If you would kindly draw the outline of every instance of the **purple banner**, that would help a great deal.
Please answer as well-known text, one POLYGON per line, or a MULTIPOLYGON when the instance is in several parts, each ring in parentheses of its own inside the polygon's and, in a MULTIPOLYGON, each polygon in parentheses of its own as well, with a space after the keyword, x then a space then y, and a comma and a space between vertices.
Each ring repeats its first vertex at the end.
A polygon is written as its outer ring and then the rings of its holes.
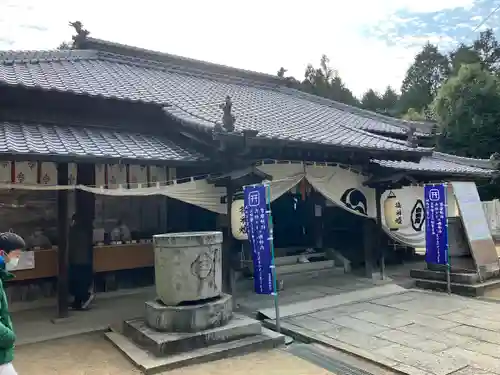
POLYGON ((256 294, 273 294, 273 288, 272 259, 270 241, 269 215, 266 197, 266 186, 261 185, 249 186, 244 187, 244 204, 246 227, 249 241, 251 245, 254 271, 254 286, 256 294))
POLYGON ((428 263, 445 265, 448 264, 448 237, 447 218, 446 199, 447 189, 445 184, 437 184, 435 185, 425 185, 424 189, 426 221, 426 262, 428 263))

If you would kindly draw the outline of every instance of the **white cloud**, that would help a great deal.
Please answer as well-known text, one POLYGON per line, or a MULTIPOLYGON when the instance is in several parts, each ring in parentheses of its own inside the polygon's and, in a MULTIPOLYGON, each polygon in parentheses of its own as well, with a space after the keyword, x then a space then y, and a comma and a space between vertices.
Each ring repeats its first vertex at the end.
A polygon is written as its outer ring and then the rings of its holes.
POLYGON ((189 0, 175 1, 143 0, 139 2, 128 2, 113 0, 88 0, 84 3, 64 0, 4 0, 0 4, 0 49, 50 49, 71 38, 72 31, 68 26, 68 21, 81 20, 95 37, 151 49, 273 74, 282 66, 298 78, 302 78, 306 63, 317 63, 323 53, 329 56, 333 67, 337 69, 349 88, 359 95, 369 87, 382 91, 389 83, 397 89, 415 53, 405 42, 399 46, 390 47, 374 38, 362 36, 362 28, 374 24, 400 9, 421 12, 437 11, 455 6, 469 6, 472 0, 378 0, 329 1, 325 0, 294 1, 274 0, 255 0, 251 2, 223 0, 189 0))

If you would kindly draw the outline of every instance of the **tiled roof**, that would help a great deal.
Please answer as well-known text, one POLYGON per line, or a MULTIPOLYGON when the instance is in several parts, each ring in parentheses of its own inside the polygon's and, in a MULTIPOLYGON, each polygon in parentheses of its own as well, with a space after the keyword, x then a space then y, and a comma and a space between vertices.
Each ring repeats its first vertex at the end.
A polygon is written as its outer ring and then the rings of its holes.
POLYGON ((427 137, 431 136, 432 127, 432 123, 427 122, 411 121, 395 118, 342 103, 325 98, 306 93, 298 90, 293 90, 286 88, 288 92, 294 91, 294 95, 312 101, 335 108, 339 110, 354 114, 357 117, 352 121, 351 126, 375 133, 379 133, 399 135, 405 135, 410 127, 416 128, 415 136, 423 137, 427 137))
POLYGON ((432 156, 423 156, 419 163, 403 161, 377 160, 373 160, 371 161, 383 167, 419 172, 434 172, 465 175, 477 175, 488 176, 494 174, 496 171, 489 160, 466 158, 437 152, 433 152, 432 156))
POLYGON ((384 151, 402 151, 414 153, 429 153, 428 149, 407 147, 405 142, 373 134, 361 128, 374 120, 298 95, 296 91, 268 83, 264 84, 236 78, 217 76, 191 71, 187 73, 178 67, 166 66, 160 63, 89 50, 75 51, 38 52, 0 52, 0 83, 15 86, 21 86, 126 100, 153 103, 165 106, 168 113, 193 124, 211 127, 222 119, 220 105, 228 94, 232 98, 237 130, 250 129, 258 130, 260 137, 384 151))
POLYGON ((152 160, 159 161, 179 161, 186 162, 204 160, 203 156, 198 153, 185 149, 167 139, 150 135, 143 135, 105 129, 36 124, 27 124, 7 122, 0 122, 0 154, 10 154, 14 153, 24 155, 35 154, 40 155, 82 157, 91 157, 113 159, 124 159, 142 161, 152 160))

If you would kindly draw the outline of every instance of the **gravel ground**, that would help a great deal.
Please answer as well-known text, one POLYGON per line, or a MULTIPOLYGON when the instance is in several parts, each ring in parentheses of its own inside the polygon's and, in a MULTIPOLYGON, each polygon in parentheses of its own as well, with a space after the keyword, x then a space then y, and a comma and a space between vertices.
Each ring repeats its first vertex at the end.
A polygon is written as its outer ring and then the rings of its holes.
MULTIPOLYGON (((131 375, 140 374, 100 333, 76 336, 37 344, 23 346, 16 348, 16 358, 13 364, 20 375, 131 375)), ((272 375, 331 375, 333 374, 306 361, 279 350, 274 350, 266 352, 259 352, 240 357, 231 358, 181 369, 170 371, 168 375, 246 375, 250 373, 272 375)))

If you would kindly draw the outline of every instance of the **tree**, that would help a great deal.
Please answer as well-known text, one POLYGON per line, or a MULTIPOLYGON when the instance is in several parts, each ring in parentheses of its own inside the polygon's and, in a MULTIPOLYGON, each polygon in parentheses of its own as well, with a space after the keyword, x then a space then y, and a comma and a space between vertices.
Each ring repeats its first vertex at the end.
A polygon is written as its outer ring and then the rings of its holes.
POLYGON ((395 110, 399 100, 399 96, 398 95, 392 87, 388 86, 387 87, 384 93, 381 98, 381 109, 388 114, 391 114, 395 110))
POLYGON ((73 43, 63 42, 56 48, 59 50, 67 50, 72 49, 72 44, 73 43))
POLYGON ((441 150, 464 156, 480 158, 489 158, 493 153, 498 151, 498 146, 500 142, 500 129, 498 125, 500 121, 500 80, 497 76, 486 69, 480 64, 462 65, 458 72, 458 75, 447 80, 439 90, 432 107, 441 129, 441 135, 437 145, 441 150))
POLYGON ((490 71, 494 71, 498 70, 500 62, 500 46, 498 42, 492 29, 488 29, 480 33, 479 37, 473 43, 472 49, 478 54, 483 68, 490 71))
POLYGON ((449 64, 447 56, 439 52, 438 47, 428 43, 423 48, 421 52, 417 54, 412 64, 408 70, 402 84, 399 110, 403 113, 407 112, 411 107, 418 112, 423 110, 431 104, 440 86, 449 73, 449 64))
POLYGON ((361 102, 361 107, 368 110, 375 111, 383 110, 382 98, 373 89, 369 89, 362 97, 361 102))
POLYGON ((310 63, 305 70, 304 79, 299 87, 303 91, 347 104, 355 105, 359 105, 359 103, 350 90, 344 84, 337 71, 330 67, 330 62, 327 56, 323 55, 320 61, 320 68, 315 68, 310 63))
POLYGON ((424 121, 426 120, 426 116, 424 113, 424 111, 420 111, 420 112, 413 108, 409 108, 407 112, 406 113, 402 115, 402 117, 404 120, 415 121, 424 121))
POLYGON ((450 75, 457 75, 459 70, 462 65, 467 65, 471 64, 480 63, 481 59, 478 53, 472 46, 468 46, 462 43, 458 48, 451 52, 449 56, 450 64, 450 75))

